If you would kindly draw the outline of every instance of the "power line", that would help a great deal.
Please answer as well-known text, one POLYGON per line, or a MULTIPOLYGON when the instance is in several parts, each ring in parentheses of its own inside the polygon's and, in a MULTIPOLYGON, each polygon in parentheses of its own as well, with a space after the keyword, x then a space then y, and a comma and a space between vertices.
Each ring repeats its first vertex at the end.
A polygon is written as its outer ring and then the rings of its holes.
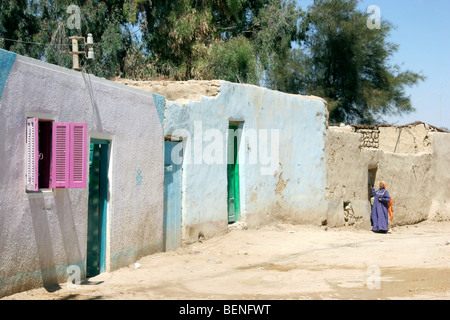
POLYGON ((48 45, 65 46, 70 46, 70 44, 60 44, 44 43, 29 41, 20 40, 16 39, 11 39, 0 37, 0 40, 10 41, 20 43, 30 44, 39 45, 48 45))
MULTIPOLYGON (((70 47, 71 45, 72 44, 67 44, 49 43, 43 43, 39 42, 27 41, 15 39, 11 39, 0 37, 0 40, 10 41, 20 43, 37 45, 52 46, 61 46, 70 47)), ((92 45, 100 45, 99 43, 95 43, 92 45)))

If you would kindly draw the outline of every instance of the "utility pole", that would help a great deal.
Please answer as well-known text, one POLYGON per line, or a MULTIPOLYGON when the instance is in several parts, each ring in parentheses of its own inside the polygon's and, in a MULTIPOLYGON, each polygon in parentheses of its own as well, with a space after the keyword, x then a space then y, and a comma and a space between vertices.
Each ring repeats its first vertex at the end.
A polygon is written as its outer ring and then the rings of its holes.
POLYGON ((79 56, 80 54, 84 54, 87 59, 92 60, 94 57, 93 42, 93 38, 91 33, 89 33, 87 38, 87 42, 84 37, 76 36, 72 36, 68 38, 71 39, 72 43, 72 51, 68 53, 71 54, 73 58, 73 70, 81 71, 83 68, 80 67, 79 60, 79 56), (88 52, 84 51, 77 51, 79 50, 78 46, 78 42, 79 40, 83 40, 83 44, 88 50, 88 52))

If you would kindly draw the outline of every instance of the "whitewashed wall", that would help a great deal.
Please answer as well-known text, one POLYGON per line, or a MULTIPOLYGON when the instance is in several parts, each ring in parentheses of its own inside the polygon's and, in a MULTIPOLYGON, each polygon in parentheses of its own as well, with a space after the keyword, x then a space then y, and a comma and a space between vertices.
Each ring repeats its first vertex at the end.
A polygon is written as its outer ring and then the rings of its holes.
MULTIPOLYGON (((240 143, 239 156, 245 155, 246 162, 240 165, 241 220, 246 222, 251 227, 274 222, 309 223, 320 224, 326 217, 327 204, 325 200, 326 178, 326 164, 324 150, 324 138, 326 130, 326 107, 323 99, 286 94, 254 86, 222 82, 218 96, 214 97, 203 97, 200 102, 191 101, 184 105, 167 101, 164 116, 164 134, 184 136, 186 147, 189 140, 191 149, 185 155, 182 180, 183 198, 182 203, 183 241, 195 241, 201 233, 206 237, 226 232, 228 223, 227 202, 227 130, 230 121, 243 121, 243 136, 252 131, 258 133, 258 138, 262 137, 259 130, 266 130, 268 142, 274 137, 271 130, 277 130, 279 137, 279 157, 268 172, 271 162, 264 162, 264 158, 259 156, 256 164, 250 164, 250 155, 260 149, 261 138, 256 143, 249 140, 240 143), (214 134, 221 139, 223 148, 213 151, 214 134), (210 160, 215 160, 216 153, 221 153, 223 161, 216 163, 208 163, 205 159, 211 154, 210 160)), ((266 155, 271 157, 271 149, 264 149, 266 155)))
MULTIPOLYGON (((47 118, 60 122, 87 122, 89 138, 111 139, 112 150, 110 155, 108 217, 107 271, 126 266, 144 255, 162 250, 163 184, 163 130, 154 102, 153 95, 86 74, 58 67, 32 59, 17 55, 7 77, 0 105, 0 296, 29 288, 65 281, 68 276, 67 265, 78 265, 84 270, 86 261, 88 196, 88 189, 58 189, 37 193, 25 193, 25 153, 26 143, 25 130, 27 117, 47 118)), ((0 64, 9 59, 14 54, 1 50, 0 64)))

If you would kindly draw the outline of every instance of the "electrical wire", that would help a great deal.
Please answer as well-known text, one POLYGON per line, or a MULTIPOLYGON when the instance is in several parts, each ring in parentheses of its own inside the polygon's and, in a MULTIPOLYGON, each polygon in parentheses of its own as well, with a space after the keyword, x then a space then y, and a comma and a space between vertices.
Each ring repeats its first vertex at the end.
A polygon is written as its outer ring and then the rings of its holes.
MULTIPOLYGON (((67 44, 49 43, 43 43, 39 42, 27 41, 15 39, 11 39, 0 37, 0 41, 2 40, 15 42, 18 43, 31 44, 35 45, 54 46, 59 46, 70 47, 73 45, 71 44, 67 44)), ((95 44, 90 44, 96 46, 101 45, 98 43, 93 43, 95 44)), ((82 43, 82 44, 79 45, 87 45, 82 43)))
POLYGON ((64 46, 70 46, 70 44, 58 44, 44 43, 29 41, 20 40, 16 39, 11 39, 0 37, 0 40, 10 41, 20 43, 30 44, 39 45, 47 45, 64 46))

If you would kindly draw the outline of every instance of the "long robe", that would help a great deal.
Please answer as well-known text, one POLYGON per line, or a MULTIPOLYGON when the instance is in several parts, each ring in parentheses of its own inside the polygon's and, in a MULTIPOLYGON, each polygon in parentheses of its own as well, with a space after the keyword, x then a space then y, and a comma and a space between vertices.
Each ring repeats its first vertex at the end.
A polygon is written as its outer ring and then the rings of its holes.
POLYGON ((372 188, 372 192, 374 199, 371 215, 372 231, 377 232, 388 232, 388 203, 391 199, 389 192, 385 189, 380 189, 376 191, 372 188))

